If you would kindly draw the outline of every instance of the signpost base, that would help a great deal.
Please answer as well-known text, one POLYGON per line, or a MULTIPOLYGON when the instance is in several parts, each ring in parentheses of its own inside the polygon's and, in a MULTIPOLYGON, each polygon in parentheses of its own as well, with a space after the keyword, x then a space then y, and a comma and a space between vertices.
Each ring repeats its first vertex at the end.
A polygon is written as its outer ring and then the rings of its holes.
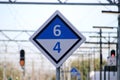
POLYGON ((57 67, 56 70, 56 80, 60 80, 60 67, 57 67))

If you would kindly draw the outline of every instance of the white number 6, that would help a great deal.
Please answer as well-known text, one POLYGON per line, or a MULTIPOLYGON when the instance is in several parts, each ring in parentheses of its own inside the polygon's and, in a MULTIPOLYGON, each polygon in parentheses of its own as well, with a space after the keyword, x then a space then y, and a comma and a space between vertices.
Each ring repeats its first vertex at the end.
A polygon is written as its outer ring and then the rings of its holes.
POLYGON ((56 36, 60 36, 61 34, 61 30, 59 29, 60 27, 60 25, 55 25, 53 31, 54 35, 56 36))

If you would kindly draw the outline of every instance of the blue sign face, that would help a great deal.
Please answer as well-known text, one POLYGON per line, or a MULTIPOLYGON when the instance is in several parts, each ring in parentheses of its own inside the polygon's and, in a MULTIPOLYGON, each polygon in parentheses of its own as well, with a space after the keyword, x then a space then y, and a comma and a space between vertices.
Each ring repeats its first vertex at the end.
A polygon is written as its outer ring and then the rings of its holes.
POLYGON ((72 53, 76 48, 78 48, 83 41, 85 41, 85 38, 80 34, 78 30, 75 29, 71 23, 69 23, 69 21, 58 11, 57 11, 42 25, 43 26, 39 28, 33 35, 30 39, 42 53, 44 53, 45 56, 57 67, 59 67, 72 53))
POLYGON ((80 78, 80 73, 74 66, 70 71, 71 75, 74 76, 79 76, 80 78))
POLYGON ((76 33, 76 32, 71 29, 68 24, 65 23, 60 17, 61 16, 56 15, 49 24, 47 24, 44 28, 36 37, 36 39, 81 39, 76 33))
POLYGON ((73 67, 70 71, 72 73, 78 72, 78 70, 77 69, 73 67))
POLYGON ((42 31, 38 33, 40 34, 38 34, 33 38, 36 43, 45 50, 45 51, 56 63, 60 63, 59 62, 71 49, 73 47, 82 39, 76 34, 76 32, 71 29, 58 15, 56 15, 49 24, 48 24, 41 30, 42 31), (57 56, 52 56, 52 54, 56 55, 57 56))

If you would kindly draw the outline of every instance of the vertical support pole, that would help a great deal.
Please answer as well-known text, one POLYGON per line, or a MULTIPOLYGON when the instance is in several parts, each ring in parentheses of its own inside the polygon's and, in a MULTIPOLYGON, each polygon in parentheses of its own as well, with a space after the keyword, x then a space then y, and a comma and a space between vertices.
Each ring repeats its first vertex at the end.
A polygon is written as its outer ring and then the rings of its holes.
POLYGON ((6 62, 3 66, 3 80, 6 80, 6 62))
MULTIPOLYGON (((108 56, 110 56, 110 34, 108 32, 108 56)), ((108 71, 108 80, 110 80, 110 71, 108 71)), ((104 75, 104 77, 105 77, 105 76, 104 75)))
POLYGON ((26 80, 24 79, 25 77, 25 68, 26 67, 22 66, 22 71, 23 69, 22 74, 22 80, 26 80))
POLYGON ((106 80, 106 69, 104 69, 104 80, 106 80))
POLYGON ((110 32, 108 35, 108 56, 110 56, 110 32))
POLYGON ((24 80, 24 70, 23 68, 22 75, 22 80, 24 80))
MULTIPOLYGON (((118 45, 117 52, 117 72, 118 70, 117 80, 120 80, 120 15, 118 15, 118 27, 117 32, 118 40, 117 43, 118 41, 117 47, 118 45)), ((118 12, 120 12, 120 0, 118 0, 118 12)))
MULTIPOLYGON (((96 68, 95 65, 96 65, 95 58, 95 47, 93 52, 94 54, 94 73, 96 73, 95 70, 96 72, 96 68)), ((94 75, 94 80, 96 80, 96 75, 94 75)))
POLYGON ((82 54, 82 66, 83 64, 82 71, 82 80, 85 78, 83 78, 84 74, 84 68, 83 70, 84 64, 84 54, 82 54))
POLYGON ((108 80, 110 80, 110 66, 108 66, 108 80))
POLYGON ((102 31, 100 27, 100 80, 102 80, 102 31))
POLYGON ((60 80, 60 67, 57 67, 56 70, 56 80, 60 80))
POLYGON ((3 65, 3 80, 6 80, 6 66, 7 68, 6 63, 6 54, 5 57, 5 61, 3 65))

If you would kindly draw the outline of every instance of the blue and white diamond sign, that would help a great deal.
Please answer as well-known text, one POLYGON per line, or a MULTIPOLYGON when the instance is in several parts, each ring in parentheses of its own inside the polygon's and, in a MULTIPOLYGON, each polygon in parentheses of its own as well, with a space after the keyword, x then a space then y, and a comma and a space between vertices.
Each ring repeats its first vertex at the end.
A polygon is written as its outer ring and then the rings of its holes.
POLYGON ((70 71, 71 72, 71 76, 80 76, 80 73, 77 68, 73 67, 70 71))
POLYGON ((65 62, 66 59, 85 41, 85 37, 68 21, 59 11, 56 11, 40 28, 30 37, 30 41, 47 57, 56 67, 62 66, 60 65, 64 62, 65 62))

